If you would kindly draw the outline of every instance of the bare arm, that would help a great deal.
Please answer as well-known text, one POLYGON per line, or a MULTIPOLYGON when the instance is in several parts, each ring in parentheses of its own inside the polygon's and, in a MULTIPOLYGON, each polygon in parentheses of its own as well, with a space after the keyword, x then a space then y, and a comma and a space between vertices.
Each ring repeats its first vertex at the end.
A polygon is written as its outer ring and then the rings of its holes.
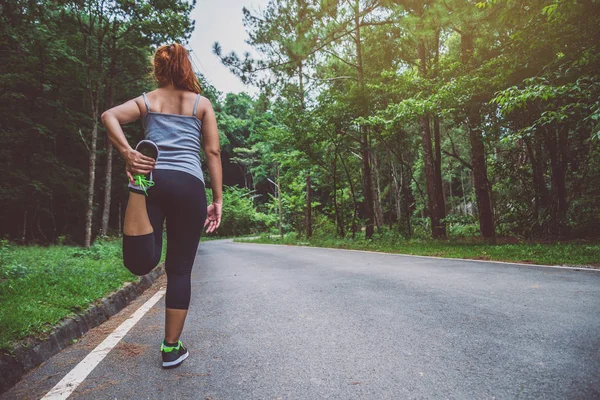
POLYGON ((142 116, 136 99, 132 99, 118 106, 112 108, 104 112, 101 117, 103 123, 106 128, 109 139, 121 155, 126 160, 126 169, 129 180, 133 183, 133 174, 148 174, 155 165, 156 161, 134 150, 129 144, 122 130, 121 125, 137 120, 142 116))
POLYGON ((206 232, 209 233, 214 232, 219 226, 221 221, 222 207, 222 169, 220 151, 219 136, 215 114, 212 105, 208 99, 202 98, 203 105, 205 110, 202 120, 203 147, 207 160, 213 196, 213 203, 207 207, 207 218, 205 222, 206 232))
POLYGON ((213 192, 213 202, 218 203, 222 203, 222 170, 220 150, 219 136, 215 114, 212 105, 208 99, 202 98, 208 104, 202 120, 203 148, 207 159, 207 163, 209 171, 212 190, 213 192))

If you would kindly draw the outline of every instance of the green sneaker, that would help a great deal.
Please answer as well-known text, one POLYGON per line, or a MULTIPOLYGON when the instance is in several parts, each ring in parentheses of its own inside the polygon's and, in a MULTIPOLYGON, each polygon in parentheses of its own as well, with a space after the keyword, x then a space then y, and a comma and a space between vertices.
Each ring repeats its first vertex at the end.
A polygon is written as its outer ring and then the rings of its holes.
POLYGON ((164 340, 161 344, 161 351, 163 363, 162 362, 162 367, 166 369, 170 368, 174 368, 180 365, 189 355, 189 351, 185 348, 179 339, 177 346, 166 346, 164 340))
MULTIPOLYGON (((137 174, 133 175, 135 183, 133 185, 130 181, 128 187, 134 190, 131 190, 138 193, 144 193, 148 196, 147 190, 154 185, 152 170, 149 175, 137 174)), ((158 160, 159 150, 157 145, 153 142, 149 140, 142 140, 136 145, 136 150, 148 157, 158 160)))

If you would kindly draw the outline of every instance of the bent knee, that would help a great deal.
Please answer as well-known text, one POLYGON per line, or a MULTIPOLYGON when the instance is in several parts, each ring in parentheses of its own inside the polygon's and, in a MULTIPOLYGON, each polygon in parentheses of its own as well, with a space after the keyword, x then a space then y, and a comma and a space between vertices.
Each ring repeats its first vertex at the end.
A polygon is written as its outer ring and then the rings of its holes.
POLYGON ((139 258, 135 259, 131 259, 130 257, 124 257, 123 261, 126 268, 135 275, 140 276, 145 275, 153 270, 157 266, 160 261, 160 257, 149 258, 144 260, 139 258))

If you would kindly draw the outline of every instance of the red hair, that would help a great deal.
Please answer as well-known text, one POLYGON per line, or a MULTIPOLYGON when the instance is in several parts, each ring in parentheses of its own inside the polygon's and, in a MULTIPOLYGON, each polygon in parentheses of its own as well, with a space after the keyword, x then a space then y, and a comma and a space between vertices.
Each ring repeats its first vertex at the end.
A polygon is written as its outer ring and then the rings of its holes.
POLYGON ((161 46, 156 50, 153 63, 154 67, 154 74, 160 86, 165 86, 172 83, 175 87, 191 91, 195 93, 201 93, 202 89, 197 77, 194 72, 189 58, 188 51, 181 45, 176 43, 174 44, 161 46))

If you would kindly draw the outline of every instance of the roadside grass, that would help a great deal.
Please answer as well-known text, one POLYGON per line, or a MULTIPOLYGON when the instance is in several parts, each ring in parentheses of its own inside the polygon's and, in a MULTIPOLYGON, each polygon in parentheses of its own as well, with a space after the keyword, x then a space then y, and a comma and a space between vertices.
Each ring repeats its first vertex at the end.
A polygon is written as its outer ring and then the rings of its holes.
POLYGON ((270 235, 263 234, 259 239, 249 240, 234 240, 242 242, 299 245, 347 249, 366 250, 392 253, 482 260, 514 262, 549 265, 589 266, 600 267, 600 243, 572 242, 538 243, 525 242, 515 243, 503 243, 499 239, 499 244, 493 245, 472 239, 426 240, 405 240, 387 237, 375 237, 369 241, 363 238, 326 238, 318 237, 307 240, 293 233, 284 236, 283 242, 278 235, 270 235))
MULTIPOLYGON (((107 238, 96 241, 89 249, 72 246, 60 245, 47 247, 12 245, 3 240, 0 246, 0 351, 11 351, 17 342, 29 336, 42 337, 53 329, 56 324, 64 318, 86 309, 92 303, 120 288, 126 282, 133 282, 139 279, 122 265, 122 243, 120 238, 107 238)), ((163 245, 163 261, 166 253, 163 245)))
POLYGON ((204 231, 203 233, 200 240, 201 242, 205 241, 218 240, 228 239, 247 238, 251 238, 259 236, 261 234, 251 234, 235 236, 216 236, 213 234, 208 234, 204 231))
MULTIPOLYGON (((76 246, 58 245, 46 247, 42 246, 24 246, 14 245, 5 240, 0 240, 0 351, 10 352, 16 343, 28 337, 42 337, 51 332, 55 325, 63 319, 86 309, 89 305, 122 287, 124 283, 137 281, 138 277, 132 274, 122 264, 122 241, 120 237, 99 238, 88 250, 76 246)), ((231 238, 215 236, 204 233, 200 241, 206 241, 231 238)), ((166 233, 163 240, 162 263, 166 258, 166 233)))

